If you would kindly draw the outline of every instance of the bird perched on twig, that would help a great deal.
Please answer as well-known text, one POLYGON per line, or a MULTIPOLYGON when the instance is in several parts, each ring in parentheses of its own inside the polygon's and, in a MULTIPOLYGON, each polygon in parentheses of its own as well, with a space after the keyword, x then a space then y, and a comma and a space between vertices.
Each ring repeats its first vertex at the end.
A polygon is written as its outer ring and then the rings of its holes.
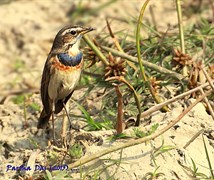
POLYGON ((74 26, 66 26, 59 31, 56 36, 54 40, 53 45, 49 54, 46 61, 43 72, 41 83, 41 96, 43 107, 42 111, 39 118, 37 128, 43 129, 47 127, 50 117, 52 116, 53 130, 54 133, 54 114, 58 114, 64 108, 67 115, 71 126, 71 122, 66 109, 65 105, 71 96, 80 78, 81 73, 83 65, 83 55, 79 48, 81 38, 85 34, 95 29, 90 27, 74 26))

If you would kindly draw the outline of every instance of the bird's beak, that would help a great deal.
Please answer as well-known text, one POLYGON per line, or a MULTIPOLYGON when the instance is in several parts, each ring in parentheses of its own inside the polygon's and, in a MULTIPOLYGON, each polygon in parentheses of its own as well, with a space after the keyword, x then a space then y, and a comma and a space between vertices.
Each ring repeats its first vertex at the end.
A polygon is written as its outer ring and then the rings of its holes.
POLYGON ((96 29, 91 27, 87 27, 83 29, 80 34, 83 35, 91 31, 95 30, 96 29))

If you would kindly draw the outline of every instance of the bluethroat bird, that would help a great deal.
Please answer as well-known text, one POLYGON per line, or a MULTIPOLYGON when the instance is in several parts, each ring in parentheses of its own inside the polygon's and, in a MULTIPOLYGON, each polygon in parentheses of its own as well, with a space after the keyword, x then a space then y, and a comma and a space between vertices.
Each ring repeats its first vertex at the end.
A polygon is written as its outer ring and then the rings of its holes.
POLYGON ((43 129, 47 127, 49 120, 52 115, 53 130, 54 132, 54 114, 58 114, 64 108, 67 115, 71 126, 71 122, 66 109, 65 105, 71 96, 73 92, 79 81, 83 65, 83 53, 79 50, 80 41, 83 35, 95 29, 90 27, 74 26, 66 26, 60 30, 57 34, 55 38, 50 52, 45 63, 41 83, 41 96, 43 107, 42 111, 39 118, 37 128, 43 129))

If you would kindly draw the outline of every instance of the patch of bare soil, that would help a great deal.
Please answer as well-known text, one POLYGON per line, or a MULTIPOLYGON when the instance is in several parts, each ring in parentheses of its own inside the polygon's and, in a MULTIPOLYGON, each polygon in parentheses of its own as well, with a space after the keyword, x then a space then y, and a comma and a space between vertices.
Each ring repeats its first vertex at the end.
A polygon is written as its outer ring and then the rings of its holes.
MULTIPOLYGON (((16 169, 11 170, 11 167, 18 167, 29 161, 29 158, 33 152, 37 154, 37 163, 45 166, 45 155, 49 149, 47 145, 47 135, 45 130, 37 132, 37 121, 40 113, 31 107, 14 104, 12 99, 23 92, 31 92, 34 94, 28 98, 31 101, 41 105, 39 91, 41 75, 44 63, 49 52, 54 36, 58 30, 70 21, 69 17, 67 14, 75 9, 74 2, 77 6, 78 1, 66 0, 34 0, 30 1, 22 0, 18 1, 3 1, 0 5, 0 54, 1 58, 0 75, 0 89, 1 87, 0 100, 0 179, 18 179, 18 177, 29 172, 16 169)), ((189 175, 193 168, 192 159, 195 163, 199 172, 209 175, 209 170, 202 138, 201 134, 192 142, 188 146, 187 144, 193 136, 199 132, 203 133, 211 161, 214 159, 214 123, 211 117, 206 111, 202 103, 199 103, 175 126, 161 136, 152 141, 124 149, 107 155, 84 165, 83 169, 91 170, 93 169, 106 168, 99 179, 106 179, 112 176, 112 179, 142 179, 147 173, 155 171, 155 164, 160 167, 157 172, 163 173, 158 179, 192 179, 189 175), (162 154, 159 148, 162 144, 165 147, 172 147, 172 149, 162 154), (119 165, 110 165, 114 159, 120 161, 119 165)), ((105 27, 105 18, 107 15, 111 17, 137 17, 141 6, 143 2, 139 0, 122 0, 114 3, 92 15, 84 18, 87 18, 85 25, 96 27, 98 31, 91 33, 101 33, 105 27)), ((171 1, 160 0, 151 2, 156 15, 157 28, 165 31, 168 25, 173 26, 177 24, 177 20, 175 8, 175 4, 171 1)), ((85 156, 90 156, 104 149, 121 144, 129 140, 118 140, 110 143, 109 138, 115 132, 112 130, 104 131, 91 132, 85 148, 85 156), (90 138, 97 143, 88 143, 90 138)), ((171 121, 175 119, 183 110, 183 103, 174 103, 172 111, 165 113, 158 112, 150 117, 151 124, 158 123, 159 125, 158 130, 165 126, 171 121)), ((125 28, 129 31, 134 31, 134 29, 129 29, 128 23, 111 23, 115 32, 125 28)), ((106 1, 96 1, 90 2, 82 1, 90 7, 96 7, 98 4, 106 1)), ((69 168, 68 172, 75 178, 80 178, 79 170, 75 171, 69 168)), ((80 98, 84 90, 76 90, 73 96, 74 100, 80 98)), ((74 104, 70 109, 77 115, 82 114, 74 104)), ((150 14, 148 12, 145 16, 145 21, 152 21, 150 14)), ((61 116, 60 115, 57 124, 59 136, 60 130, 61 116)), ((131 135, 133 134, 133 128, 129 128, 124 132, 131 135)), ((78 133, 73 135, 76 136, 86 133, 82 130, 78 133)), ((204 13, 205 17, 210 16, 210 11, 204 13)), ((139 126, 144 131, 150 127, 139 126)), ((74 122, 78 121, 78 117, 74 117, 74 122)), ((40 172, 32 172, 36 175, 40 172)), ((194 23, 195 18, 190 22, 194 23)), ((183 23, 188 23, 186 19, 183 23)), ((193 102, 195 100, 191 99, 189 101, 193 102)))

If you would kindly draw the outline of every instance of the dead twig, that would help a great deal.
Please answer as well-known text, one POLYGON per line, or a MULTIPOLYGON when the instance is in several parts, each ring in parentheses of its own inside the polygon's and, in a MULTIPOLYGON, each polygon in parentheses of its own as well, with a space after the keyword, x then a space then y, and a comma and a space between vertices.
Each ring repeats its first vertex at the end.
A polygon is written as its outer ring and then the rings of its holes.
POLYGON ((0 96, 7 97, 8 96, 15 95, 19 95, 29 93, 39 93, 39 89, 20 89, 22 90, 17 90, 3 91, 0 92, 0 96))
POLYGON ((214 23, 214 4, 212 0, 209 0, 210 5, 212 12, 212 23, 214 23))
MULTIPOLYGON (((161 73, 169 76, 177 80, 188 82, 188 79, 181 74, 175 72, 167 69, 155 64, 151 63, 147 61, 142 60, 143 65, 151 69, 161 73)), ((135 63, 139 63, 138 62, 137 58, 129 55, 125 53, 117 51, 117 50, 104 46, 100 46, 100 48, 108 52, 111 52, 113 55, 118 56, 120 57, 128 60, 135 63)))
POLYGON ((107 18, 106 21, 106 22, 109 33, 112 38, 115 45, 119 51, 123 52, 123 50, 120 45, 112 30, 110 26, 110 24, 107 18))
MULTIPOLYGON (((204 100, 206 104, 211 116, 212 116, 212 117, 214 121, 214 114, 211 104, 209 102, 208 98, 206 97, 205 96, 204 100)), ((204 90, 201 88, 200 90, 201 94, 204 94, 204 90)))
POLYGON ((123 115, 123 101, 122 94, 120 90, 118 85, 114 84, 113 84, 115 88, 116 94, 117 92, 118 102, 118 113, 117 118, 116 129, 115 127, 117 134, 117 135, 122 133, 124 128, 123 115))
POLYGON ((208 81, 210 85, 214 92, 214 86, 212 82, 212 80, 208 74, 204 69, 203 67, 202 70, 202 71, 207 79, 207 81, 208 81))
POLYGON ((130 90, 134 93, 134 97, 135 99, 138 111, 137 119, 135 125, 135 126, 139 126, 140 122, 141 114, 141 107, 139 97, 133 86, 127 81, 126 81, 124 77, 120 76, 114 76, 116 77, 111 77, 105 80, 107 81, 116 80, 122 82, 127 85, 130 90))
POLYGON ((54 150, 60 152, 68 153, 67 152, 69 151, 65 148, 60 148, 56 146, 51 145, 51 146, 53 149, 54 150))
POLYGON ((183 147, 185 150, 198 136, 204 132, 204 129, 202 129, 196 133, 183 147))
MULTIPOLYGON (((152 107, 146 111, 145 111, 140 115, 143 117, 145 117, 151 114, 156 111, 160 110, 162 107, 171 103, 177 101, 177 100, 182 98, 193 93, 194 92, 198 91, 202 88, 204 88, 210 85, 208 84, 210 83, 204 83, 206 84, 202 84, 202 85, 188 91, 181 94, 170 99, 166 101, 156 105, 152 107)), ((213 84, 214 80, 211 81, 213 84)))
MULTIPOLYGON (((118 41, 118 40, 114 34, 112 30, 109 22, 107 18, 106 20, 107 26, 109 33, 112 38, 115 45, 120 52, 124 52, 118 41)), ((134 69, 136 72, 138 70, 136 66, 131 62, 130 61, 126 61, 128 65, 134 69)))
POLYGON ((138 139, 129 141, 123 144, 121 144, 117 146, 111 147, 102 151, 98 152, 95 154, 88 157, 84 157, 72 164, 68 165, 70 170, 71 169, 74 168, 89 162, 105 155, 116 151, 121 149, 136 145, 143 143, 147 141, 152 140, 156 138, 164 133, 172 127, 182 119, 197 103, 204 99, 204 97, 205 97, 211 93, 211 91, 207 92, 201 96, 186 109, 174 120, 169 123, 168 125, 159 131, 154 133, 154 134, 147 136, 143 138, 138 139))

